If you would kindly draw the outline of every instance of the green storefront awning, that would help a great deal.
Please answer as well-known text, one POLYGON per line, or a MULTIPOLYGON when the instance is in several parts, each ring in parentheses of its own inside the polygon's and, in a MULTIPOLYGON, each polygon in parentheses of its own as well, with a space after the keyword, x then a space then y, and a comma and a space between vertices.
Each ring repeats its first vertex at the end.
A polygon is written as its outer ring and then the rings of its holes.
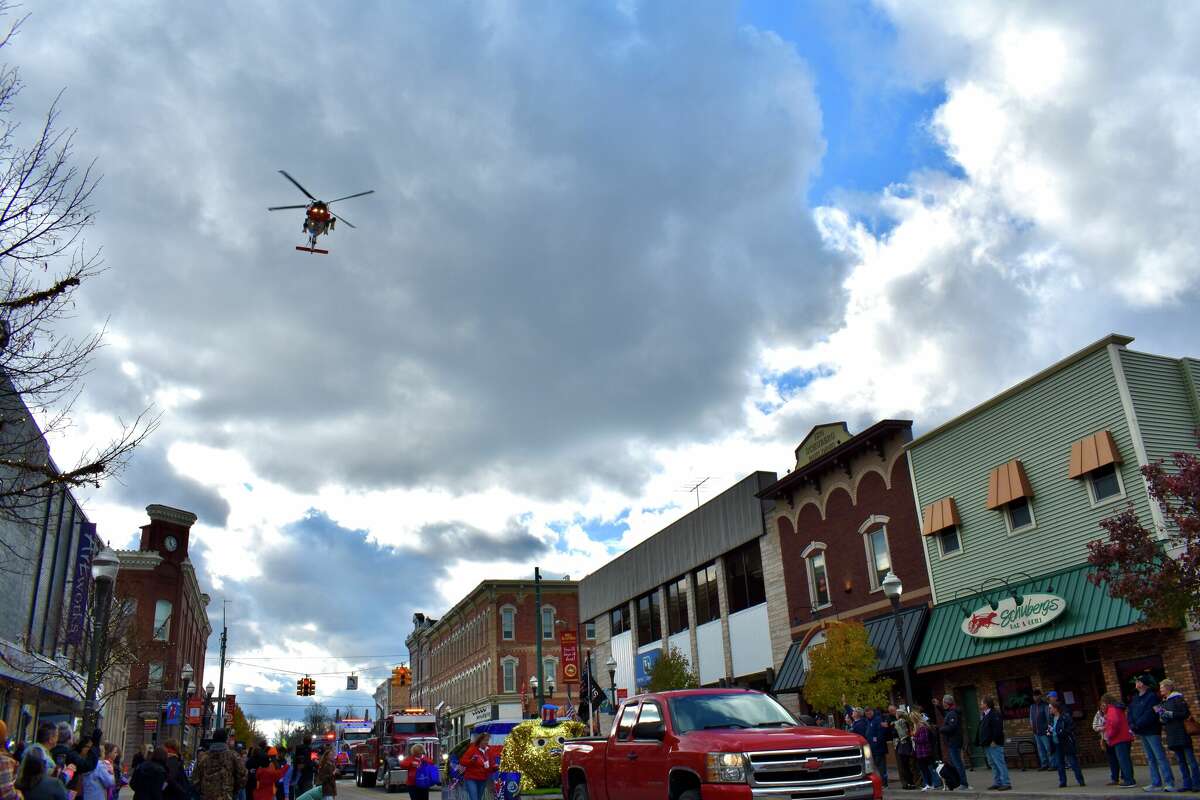
POLYGON ((1111 597, 1105 586, 1095 586, 1087 579, 1092 567, 1086 564, 1006 586, 1000 585, 983 592, 940 603, 933 608, 916 664, 918 670, 961 661, 996 655, 1023 648, 1067 640, 1127 627, 1144 621, 1144 616, 1125 602, 1111 597), (992 602, 997 603, 1001 610, 1016 603, 1011 599, 1014 594, 1024 597, 1035 595, 1053 595, 1065 601, 1065 609, 1050 622, 1015 635, 990 638, 968 635, 962 628, 964 621, 982 608, 986 614, 992 602))

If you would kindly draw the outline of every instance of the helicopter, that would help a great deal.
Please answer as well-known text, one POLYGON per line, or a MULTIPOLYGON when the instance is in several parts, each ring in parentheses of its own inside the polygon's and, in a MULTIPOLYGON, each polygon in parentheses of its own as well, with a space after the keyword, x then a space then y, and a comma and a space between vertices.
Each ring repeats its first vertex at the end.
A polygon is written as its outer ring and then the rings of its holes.
POLYGON ((338 220, 352 228, 356 227, 342 216, 335 217, 328 208, 333 203, 374 193, 374 189, 349 195, 329 201, 318 200, 293 177, 283 169, 278 171, 312 201, 307 204, 268 207, 269 211, 300 209, 306 209, 302 230, 308 237, 308 246, 296 246, 296 250, 316 254, 328 254, 329 250, 316 247, 319 236, 333 231, 338 220))

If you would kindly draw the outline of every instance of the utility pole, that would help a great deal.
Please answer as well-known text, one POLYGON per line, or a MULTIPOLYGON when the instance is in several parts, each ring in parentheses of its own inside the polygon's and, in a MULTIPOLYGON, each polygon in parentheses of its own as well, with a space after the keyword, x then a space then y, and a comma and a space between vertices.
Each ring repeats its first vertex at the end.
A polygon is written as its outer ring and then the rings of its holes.
POLYGON ((214 722, 214 730, 218 727, 224 727, 224 708, 225 696, 223 688, 224 672, 226 661, 227 635, 227 625, 226 608, 229 601, 222 599, 222 618, 223 627, 220 642, 220 652, 219 683, 216 718, 214 722))
POLYGON ((540 568, 535 567, 535 594, 536 616, 536 648, 537 670, 538 716, 540 717, 545 701, 545 684, 543 670, 543 621, 541 587, 540 568))

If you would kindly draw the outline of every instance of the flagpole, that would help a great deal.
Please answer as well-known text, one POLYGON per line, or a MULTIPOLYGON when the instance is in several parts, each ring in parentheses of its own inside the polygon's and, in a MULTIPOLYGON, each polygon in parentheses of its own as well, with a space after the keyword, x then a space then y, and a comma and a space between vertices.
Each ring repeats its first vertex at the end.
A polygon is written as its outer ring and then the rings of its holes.
POLYGON ((587 662, 588 684, 586 688, 589 711, 589 735, 596 736, 595 713, 593 700, 592 683, 594 679, 592 675, 592 654, 590 648, 587 652, 587 662))

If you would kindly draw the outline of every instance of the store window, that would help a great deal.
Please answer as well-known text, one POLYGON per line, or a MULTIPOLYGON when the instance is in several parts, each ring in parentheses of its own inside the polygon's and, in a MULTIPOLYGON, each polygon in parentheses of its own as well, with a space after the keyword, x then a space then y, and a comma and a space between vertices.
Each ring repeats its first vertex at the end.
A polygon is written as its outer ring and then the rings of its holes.
POLYGON ((593 620, 585 623, 584 627, 585 639, 589 641, 594 641, 596 638, 596 622, 593 620))
POLYGON ((695 588, 694 596, 695 600, 697 625, 702 625, 720 618, 720 611, 718 591, 716 565, 713 563, 700 568, 693 573, 695 588))
POLYGON ((1092 503, 1099 503, 1124 496, 1124 490, 1115 464, 1109 464, 1088 473, 1087 477, 1092 503))
POLYGON ((940 552, 943 557, 959 552, 961 548, 960 534, 957 526, 951 526, 939 532, 935 535, 938 541, 940 552))
POLYGON ((626 606, 619 606, 610 611, 610 621, 611 631, 610 636, 614 637, 623 633, 627 632, 631 629, 628 611, 626 606))
POLYGON ((881 527, 877 529, 864 534, 864 538, 868 562, 868 569, 871 579, 871 589, 879 589, 887 575, 892 569, 886 527, 881 527))
POLYGON ((688 630, 688 611, 686 587, 686 576, 677 579, 666 586, 667 603, 668 631, 670 636, 688 630))
POLYGON ((811 553, 807 559, 808 564, 810 597, 815 608, 822 608, 831 604, 831 597, 828 580, 825 551, 821 548, 811 553))
POLYGON ((502 640, 511 641, 515 639, 515 608, 509 606, 501 607, 502 640))
POLYGON ((1135 686, 1135 679, 1140 675, 1148 673, 1160 682, 1166 675, 1163 661, 1160 655, 1148 655, 1146 656, 1116 662, 1114 666, 1118 680, 1120 697, 1128 703, 1137 692, 1135 686))
POLYGON ((153 639, 156 641, 168 641, 170 637, 170 625, 172 609, 172 603, 167 600, 157 600, 155 607, 155 613, 153 625, 153 639))
POLYGON ((658 591, 654 590, 638 598, 636 602, 637 611, 638 641, 639 646, 648 644, 658 641, 662 638, 661 625, 661 612, 658 591))
POLYGON ((756 539, 729 553, 725 557, 728 600, 730 613, 735 613, 765 602, 765 587, 762 568, 759 541, 756 539))

